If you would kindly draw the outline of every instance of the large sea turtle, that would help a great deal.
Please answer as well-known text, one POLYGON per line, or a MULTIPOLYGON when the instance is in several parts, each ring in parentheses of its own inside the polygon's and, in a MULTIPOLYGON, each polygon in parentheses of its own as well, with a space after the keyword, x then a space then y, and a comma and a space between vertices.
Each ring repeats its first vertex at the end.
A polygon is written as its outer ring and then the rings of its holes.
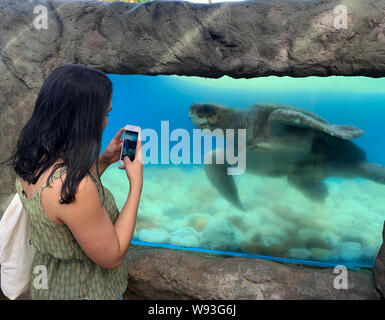
MULTIPOLYGON (((366 153, 350 140, 362 135, 363 131, 357 127, 345 125, 333 125, 315 114, 298 108, 272 104, 257 104, 247 109, 239 109, 212 103, 195 103, 190 108, 189 116, 196 127, 209 130, 220 129, 246 129, 246 171, 257 175, 275 177, 286 176, 290 185, 298 189, 306 196, 314 201, 323 202, 328 193, 326 185, 321 181, 327 177, 356 178, 362 177, 385 185, 385 167, 366 162, 366 153)), ((216 164, 216 159, 221 152, 221 157, 225 155, 224 149, 214 149, 205 156, 212 157, 212 164, 205 164, 205 170, 208 178, 223 196, 234 205, 243 210, 232 175, 227 175, 228 163, 216 164)))

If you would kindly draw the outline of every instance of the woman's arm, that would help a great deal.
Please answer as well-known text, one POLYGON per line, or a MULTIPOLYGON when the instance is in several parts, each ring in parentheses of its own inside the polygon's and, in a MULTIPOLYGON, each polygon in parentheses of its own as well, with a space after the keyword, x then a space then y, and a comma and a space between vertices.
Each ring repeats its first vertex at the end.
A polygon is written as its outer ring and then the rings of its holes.
POLYGON ((53 180, 52 188, 45 188, 46 192, 42 201, 43 208, 47 212, 55 213, 54 216, 69 228, 74 237, 88 257, 97 264, 108 269, 113 269, 119 266, 122 262, 130 244, 133 235, 143 180, 143 164, 141 150, 141 142, 138 140, 138 154, 133 163, 125 156, 125 166, 120 168, 125 168, 127 176, 130 182, 130 190, 126 201, 114 225, 112 222, 106 210, 102 205, 98 193, 98 188, 88 175, 80 183, 76 195, 76 201, 70 204, 59 204, 61 186, 60 179, 53 180))
POLYGON ((86 176, 80 183, 76 195, 76 201, 70 204, 59 204, 61 183, 57 183, 61 179, 56 179, 52 184, 53 188, 46 188, 42 203, 44 210, 49 213, 54 212, 59 221, 67 226, 80 246, 88 257, 97 264, 104 268, 113 269, 120 265, 126 253, 133 235, 136 219, 137 211, 141 190, 140 185, 130 186, 130 190, 125 204, 118 217, 114 226, 106 210, 102 205, 99 197, 97 187, 90 177, 86 176))
POLYGON ((117 265, 121 263, 128 249, 132 239, 135 227, 138 207, 139 205, 139 201, 142 189, 142 180, 137 182, 130 182, 130 189, 129 194, 121 213, 118 218, 115 222, 114 227, 119 239, 119 249, 117 265))
MULTIPOLYGON (((110 164, 111 163, 109 163, 103 159, 103 155, 101 155, 98 160, 98 164, 100 175, 101 176, 110 164)), ((95 177, 96 175, 96 167, 94 172, 92 172, 95 177)))

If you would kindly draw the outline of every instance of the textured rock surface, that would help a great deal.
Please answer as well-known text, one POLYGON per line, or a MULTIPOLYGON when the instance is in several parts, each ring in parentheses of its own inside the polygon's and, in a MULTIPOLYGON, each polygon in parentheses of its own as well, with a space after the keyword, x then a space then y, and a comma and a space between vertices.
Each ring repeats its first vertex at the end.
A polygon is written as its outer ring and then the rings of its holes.
POLYGON ((377 299, 372 276, 351 271, 348 272, 348 289, 335 290, 333 284, 336 274, 333 274, 333 269, 317 269, 291 266, 257 259, 206 257, 197 254, 171 250, 159 249, 139 249, 130 251, 130 267, 126 295, 132 299, 333 299, 377 299))
MULTIPOLYGON (((352 271, 348 271, 348 289, 335 290, 333 284, 336 275, 332 269, 320 269, 291 266, 257 259, 204 256, 194 253, 175 250, 144 248, 133 247, 129 251, 129 269, 127 290, 124 295, 124 299, 164 299, 169 300, 180 299, 241 299, 258 300, 265 299, 269 300, 276 299, 379 299, 380 297, 376 292, 373 278, 371 274, 352 271)), ((30 299, 27 293, 17 299, 20 300, 30 299)), ((0 300, 6 299, 0 292, 0 300)))
MULTIPOLYGON (((45 77, 57 66, 69 63, 79 63, 98 68, 108 73, 129 74, 169 74, 220 77, 224 75, 235 77, 251 77, 273 75, 289 75, 299 77, 314 75, 365 75, 379 77, 385 74, 385 4, 383 0, 347 1, 349 18, 348 29, 335 29, 333 9, 341 4, 341 0, 287 1, 259 1, 236 3, 198 4, 186 2, 152 2, 140 4, 126 3, 108 3, 77 1, 48 1, 0 0, 0 162, 9 157, 20 130, 32 111, 36 95, 45 77), (48 9, 48 30, 36 30, 34 26, 34 8, 41 3, 48 9)), ((10 194, 15 193, 14 184, 15 175, 10 168, 0 166, 0 215, 10 202, 10 194)))
POLYGON ((384 222, 384 227, 382 235, 383 237, 383 243, 380 249, 374 265, 373 271, 377 289, 385 300, 385 224, 384 222))

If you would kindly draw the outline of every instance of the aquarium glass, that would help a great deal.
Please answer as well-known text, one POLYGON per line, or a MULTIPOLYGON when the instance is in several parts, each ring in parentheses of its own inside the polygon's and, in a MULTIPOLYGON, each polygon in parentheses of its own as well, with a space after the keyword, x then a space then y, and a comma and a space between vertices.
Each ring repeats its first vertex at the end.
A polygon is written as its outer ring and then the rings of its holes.
MULTIPOLYGON (((144 182, 133 241, 135 243, 262 258, 274 260, 323 265, 336 264, 365 267, 372 266, 382 240, 381 233, 385 217, 385 185, 360 177, 329 177, 323 180, 328 193, 324 201, 314 201, 289 183, 286 176, 263 176, 250 172, 232 176, 244 210, 240 210, 223 196, 208 178, 203 163, 204 139, 200 147, 193 139, 193 132, 196 128, 189 117, 189 109, 193 103, 213 103, 229 106, 241 112, 258 103, 266 103, 297 107, 311 112, 333 124, 351 125, 362 129, 365 133, 351 141, 365 152, 368 163, 385 165, 385 79, 375 79, 363 77, 310 77, 306 78, 272 77, 245 79, 235 79, 228 77, 212 79, 198 77, 176 76, 109 75, 114 87, 112 106, 108 124, 103 134, 102 151, 120 128, 127 124, 139 126, 151 133, 142 144, 147 144, 146 163, 144 169, 144 182), (200 165, 196 154, 202 152, 200 165), (172 157, 180 162, 171 161, 172 157)), ((129 190, 129 183, 124 170, 118 169, 119 163, 115 163, 106 170, 102 177, 103 184, 113 193, 120 211, 123 207, 129 190)), ((349 161, 349 155, 340 155, 347 158, 338 164, 342 173, 349 161)), ((276 152, 272 150, 252 149, 248 144, 245 152, 276 152)), ((223 141, 213 139, 212 149, 222 147, 223 141)), ((297 148, 302 142, 293 140, 293 148, 297 148)), ((310 130, 303 139, 311 142, 310 130)), ((228 180, 224 179, 224 187, 228 180)))

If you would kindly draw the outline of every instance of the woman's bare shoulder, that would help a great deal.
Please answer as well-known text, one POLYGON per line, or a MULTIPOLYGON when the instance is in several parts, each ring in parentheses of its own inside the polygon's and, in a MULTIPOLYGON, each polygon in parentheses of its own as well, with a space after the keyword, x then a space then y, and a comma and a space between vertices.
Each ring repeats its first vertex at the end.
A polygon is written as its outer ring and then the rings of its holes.
POLYGON ((45 212, 50 219, 57 224, 64 225, 63 218, 78 211, 78 209, 84 207, 89 202, 97 203, 99 200, 99 196, 97 187, 88 174, 81 180, 75 193, 75 200, 69 204, 60 204, 62 187, 66 177, 66 173, 63 173, 59 178, 52 181, 49 188, 44 188, 41 194, 41 203, 45 212))

